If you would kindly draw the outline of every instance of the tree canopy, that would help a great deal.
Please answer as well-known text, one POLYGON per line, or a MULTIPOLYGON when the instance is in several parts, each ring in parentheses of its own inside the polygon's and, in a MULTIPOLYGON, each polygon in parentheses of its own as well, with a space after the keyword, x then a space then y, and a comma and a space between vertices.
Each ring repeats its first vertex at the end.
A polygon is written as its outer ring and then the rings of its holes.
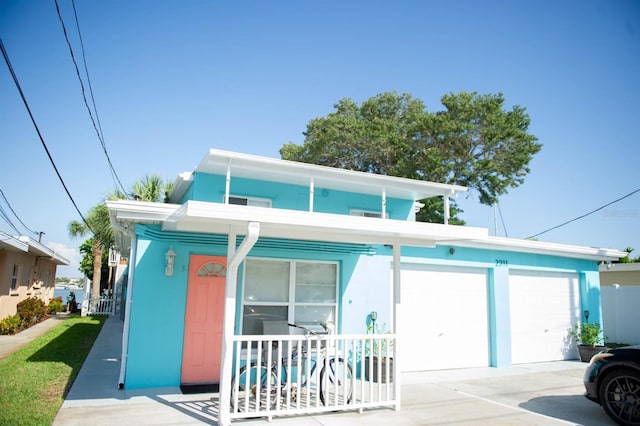
MULTIPOLYGON (((409 94, 386 92, 364 101, 360 105, 348 98, 339 100, 334 106, 335 111, 324 117, 313 118, 308 124, 303 145, 288 142, 279 150, 283 159, 298 161, 367 172, 466 186, 477 193, 481 204, 492 205, 511 188, 519 186, 529 172, 529 163, 542 146, 528 130, 530 120, 525 108, 516 105, 509 109, 505 108, 503 93, 483 95, 465 92, 445 94, 441 99, 444 110, 430 113, 422 101, 409 94)), ((418 220, 442 222, 442 215, 424 210, 418 220)), ((459 212, 453 203, 454 216, 459 212)), ((432 199, 427 205, 433 207, 432 199)))

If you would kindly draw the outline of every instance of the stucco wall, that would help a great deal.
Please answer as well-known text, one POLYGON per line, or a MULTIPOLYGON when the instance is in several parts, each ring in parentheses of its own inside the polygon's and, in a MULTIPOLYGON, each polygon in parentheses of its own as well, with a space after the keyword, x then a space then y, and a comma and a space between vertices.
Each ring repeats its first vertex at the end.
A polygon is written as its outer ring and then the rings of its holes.
MULTIPOLYGON (((226 236, 208 236, 179 233, 161 233, 158 228, 138 225, 139 242, 135 260, 136 269, 132 290, 131 327, 126 378, 126 388, 179 386, 180 377, 189 256, 193 254, 226 255, 226 236), (171 278, 164 275, 164 254, 170 247, 176 252, 174 274, 171 278)), ((596 262, 561 257, 455 247, 453 255, 449 246, 433 248, 402 248, 402 261, 436 265, 486 267, 490 278, 491 353, 492 365, 510 365, 509 319, 508 302, 508 289, 509 269, 574 272, 579 274, 582 309, 591 311, 590 321, 601 321, 599 277, 596 262)), ((370 311, 378 312, 378 325, 386 324, 388 328, 392 328, 392 287, 391 276, 392 254, 390 247, 383 246, 369 247, 375 254, 312 250, 298 241, 288 249, 275 248, 268 244, 254 247, 248 257, 335 261, 340 264, 339 287, 339 332, 349 334, 365 332, 370 320, 370 311)), ((239 272, 239 283, 236 311, 240 313, 243 275, 241 266, 239 272)), ((239 329, 240 315, 236 316, 236 329, 239 329)))

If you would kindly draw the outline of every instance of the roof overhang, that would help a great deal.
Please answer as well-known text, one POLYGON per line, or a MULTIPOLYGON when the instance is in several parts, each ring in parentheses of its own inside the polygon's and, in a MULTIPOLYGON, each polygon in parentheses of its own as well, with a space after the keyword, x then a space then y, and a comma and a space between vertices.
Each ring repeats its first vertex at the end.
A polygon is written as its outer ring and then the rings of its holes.
POLYGON ((246 206, 194 201, 189 201, 182 205, 120 200, 106 202, 110 212, 112 222, 118 226, 131 229, 129 225, 135 223, 160 224, 163 231, 227 234, 233 232, 239 235, 245 235, 250 222, 260 222, 260 237, 331 242, 374 244, 397 244, 410 246, 433 247, 440 241, 454 241, 483 238, 487 236, 487 229, 374 218, 246 206))
POLYGON ((613 261, 625 256, 627 252, 623 252, 614 249, 589 247, 528 240, 489 236, 483 239, 461 242, 461 246, 473 248, 500 250, 515 252, 522 252, 535 254, 548 255, 599 261, 613 261))
POLYGON ((38 257, 45 258, 50 261, 57 265, 69 265, 70 261, 64 257, 57 253, 52 249, 41 243, 34 240, 27 236, 20 236, 19 239, 28 245, 28 252, 38 257))
MULTIPOLYGON (((437 196, 445 196, 454 197, 460 192, 466 192, 467 188, 463 186, 437 183, 413 179, 402 178, 362 172, 304 163, 245 154, 214 149, 210 149, 208 153, 194 170, 197 172, 220 175, 226 175, 228 170, 232 179, 236 177, 307 186, 312 182, 315 187, 380 196, 383 191, 386 197, 415 200, 419 200, 437 196)), ((191 184, 194 173, 186 172, 179 174, 170 195, 171 200, 180 199, 191 184)))
POLYGON ((233 233, 244 235, 250 222, 260 222, 260 237, 331 242, 433 247, 440 243, 472 248, 518 252, 600 261, 613 261, 626 256, 626 252, 604 248, 598 248, 489 236, 486 228, 436 224, 311 212, 194 201, 188 201, 184 205, 125 200, 106 201, 113 225, 131 230, 135 224, 158 224, 165 231, 223 234, 233 233))
POLYGON ((21 240, 17 237, 15 237, 0 231, 0 249, 4 249, 10 251, 17 251, 28 252, 29 246, 27 242, 21 240))

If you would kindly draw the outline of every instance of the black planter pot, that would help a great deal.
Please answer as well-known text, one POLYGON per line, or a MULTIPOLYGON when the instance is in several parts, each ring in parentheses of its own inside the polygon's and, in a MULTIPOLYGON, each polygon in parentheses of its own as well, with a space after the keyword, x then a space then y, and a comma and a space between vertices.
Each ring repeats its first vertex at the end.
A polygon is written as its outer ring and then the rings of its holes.
POLYGON ((374 355, 373 360, 373 367, 371 373, 369 367, 370 361, 370 357, 365 357, 365 381, 372 381, 378 383, 382 383, 393 382, 393 357, 389 361, 389 377, 387 377, 386 370, 386 362, 385 358, 381 358, 381 370, 379 375, 378 372, 378 357, 374 355))
POLYGON ((592 357, 606 349, 606 346, 592 345, 578 345, 578 349, 581 362, 589 362, 592 357))

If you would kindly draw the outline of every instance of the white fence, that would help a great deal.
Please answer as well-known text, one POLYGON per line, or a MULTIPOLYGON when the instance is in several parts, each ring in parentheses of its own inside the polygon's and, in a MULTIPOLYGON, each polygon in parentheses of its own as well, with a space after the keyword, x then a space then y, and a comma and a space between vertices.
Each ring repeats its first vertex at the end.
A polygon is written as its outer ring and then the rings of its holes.
POLYGON ((91 298, 89 306, 89 315, 107 315, 109 316, 114 314, 115 303, 113 298, 98 297, 100 298, 91 298))
POLYGON ((621 286, 615 283, 614 285, 601 287, 601 296, 603 316, 603 330, 607 342, 615 343, 634 344, 640 344, 640 302, 640 286, 621 286))
POLYGON ((266 417, 270 419, 275 416, 317 413, 329 411, 354 410, 386 406, 399 407, 399 377, 394 370, 392 356, 373 357, 369 354, 390 355, 395 341, 395 334, 378 335, 298 335, 234 336, 234 355, 235 363, 231 388, 231 419, 266 417))

